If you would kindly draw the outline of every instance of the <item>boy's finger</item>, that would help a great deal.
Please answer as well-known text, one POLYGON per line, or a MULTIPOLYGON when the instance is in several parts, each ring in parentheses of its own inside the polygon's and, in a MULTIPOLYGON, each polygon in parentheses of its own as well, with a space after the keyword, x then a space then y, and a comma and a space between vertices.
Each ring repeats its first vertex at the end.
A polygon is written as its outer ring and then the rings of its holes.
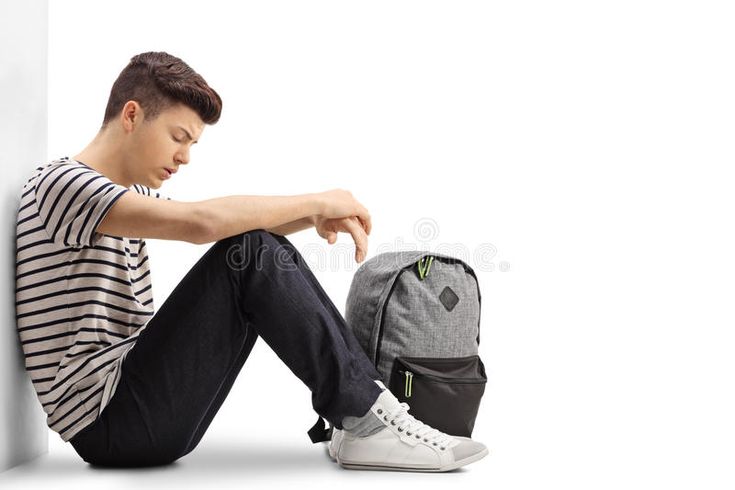
POLYGON ((367 253, 367 236, 364 229, 353 220, 347 220, 346 225, 356 245, 356 259, 359 263, 364 259, 367 253))
POLYGON ((358 216, 359 222, 360 220, 361 225, 367 234, 370 234, 371 228, 372 227, 370 218, 369 214, 364 217, 362 216, 358 216))

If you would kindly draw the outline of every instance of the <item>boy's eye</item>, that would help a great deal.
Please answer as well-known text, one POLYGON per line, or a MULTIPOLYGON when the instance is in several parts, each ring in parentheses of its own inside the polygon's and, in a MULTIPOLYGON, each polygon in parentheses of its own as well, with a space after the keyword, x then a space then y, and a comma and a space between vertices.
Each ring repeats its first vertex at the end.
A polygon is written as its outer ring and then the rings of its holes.
POLYGON ((172 136, 172 139, 176 142, 180 142, 178 143, 182 142, 178 139, 172 136))

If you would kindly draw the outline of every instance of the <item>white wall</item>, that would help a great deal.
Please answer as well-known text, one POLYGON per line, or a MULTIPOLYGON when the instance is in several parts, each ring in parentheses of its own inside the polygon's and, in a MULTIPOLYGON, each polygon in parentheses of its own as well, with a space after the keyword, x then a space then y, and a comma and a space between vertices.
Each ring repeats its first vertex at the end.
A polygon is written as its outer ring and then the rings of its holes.
POLYGON ((34 168, 47 158, 47 72, 48 8, 46 0, 35 0, 28 2, 0 2, 0 155, 2 212, 0 216, 0 228, 6 230, 0 243, 0 271, 5 280, 0 281, 0 312, 3 327, 0 331, 0 471, 28 460, 48 451, 48 433, 46 418, 24 367, 24 360, 16 329, 15 315, 15 225, 20 199, 20 190, 34 168))

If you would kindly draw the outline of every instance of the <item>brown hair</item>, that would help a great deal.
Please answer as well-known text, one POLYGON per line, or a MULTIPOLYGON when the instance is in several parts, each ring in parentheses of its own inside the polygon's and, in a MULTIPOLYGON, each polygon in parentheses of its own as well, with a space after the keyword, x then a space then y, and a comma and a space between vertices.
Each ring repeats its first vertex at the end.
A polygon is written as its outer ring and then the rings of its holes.
POLYGON ((203 78, 181 59, 165 52, 146 52, 133 56, 129 63, 121 72, 112 87, 108 101, 101 129, 105 128, 108 122, 119 114, 128 100, 136 100, 145 112, 145 120, 150 122, 156 118, 161 112, 178 103, 183 103, 197 113, 205 124, 215 124, 220 118, 222 107, 222 99, 206 82, 203 78))

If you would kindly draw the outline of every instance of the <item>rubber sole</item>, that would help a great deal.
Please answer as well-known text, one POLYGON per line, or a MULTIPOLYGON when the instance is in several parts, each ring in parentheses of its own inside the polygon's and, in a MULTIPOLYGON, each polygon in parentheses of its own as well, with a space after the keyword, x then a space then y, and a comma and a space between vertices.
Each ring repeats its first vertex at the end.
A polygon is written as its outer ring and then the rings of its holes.
POLYGON ((424 468, 412 466, 388 465, 371 464, 352 462, 342 460, 337 457, 336 460, 339 465, 347 469, 380 470, 423 472, 441 472, 450 471, 474 462, 489 454, 489 448, 483 450, 473 455, 440 468, 424 468))

